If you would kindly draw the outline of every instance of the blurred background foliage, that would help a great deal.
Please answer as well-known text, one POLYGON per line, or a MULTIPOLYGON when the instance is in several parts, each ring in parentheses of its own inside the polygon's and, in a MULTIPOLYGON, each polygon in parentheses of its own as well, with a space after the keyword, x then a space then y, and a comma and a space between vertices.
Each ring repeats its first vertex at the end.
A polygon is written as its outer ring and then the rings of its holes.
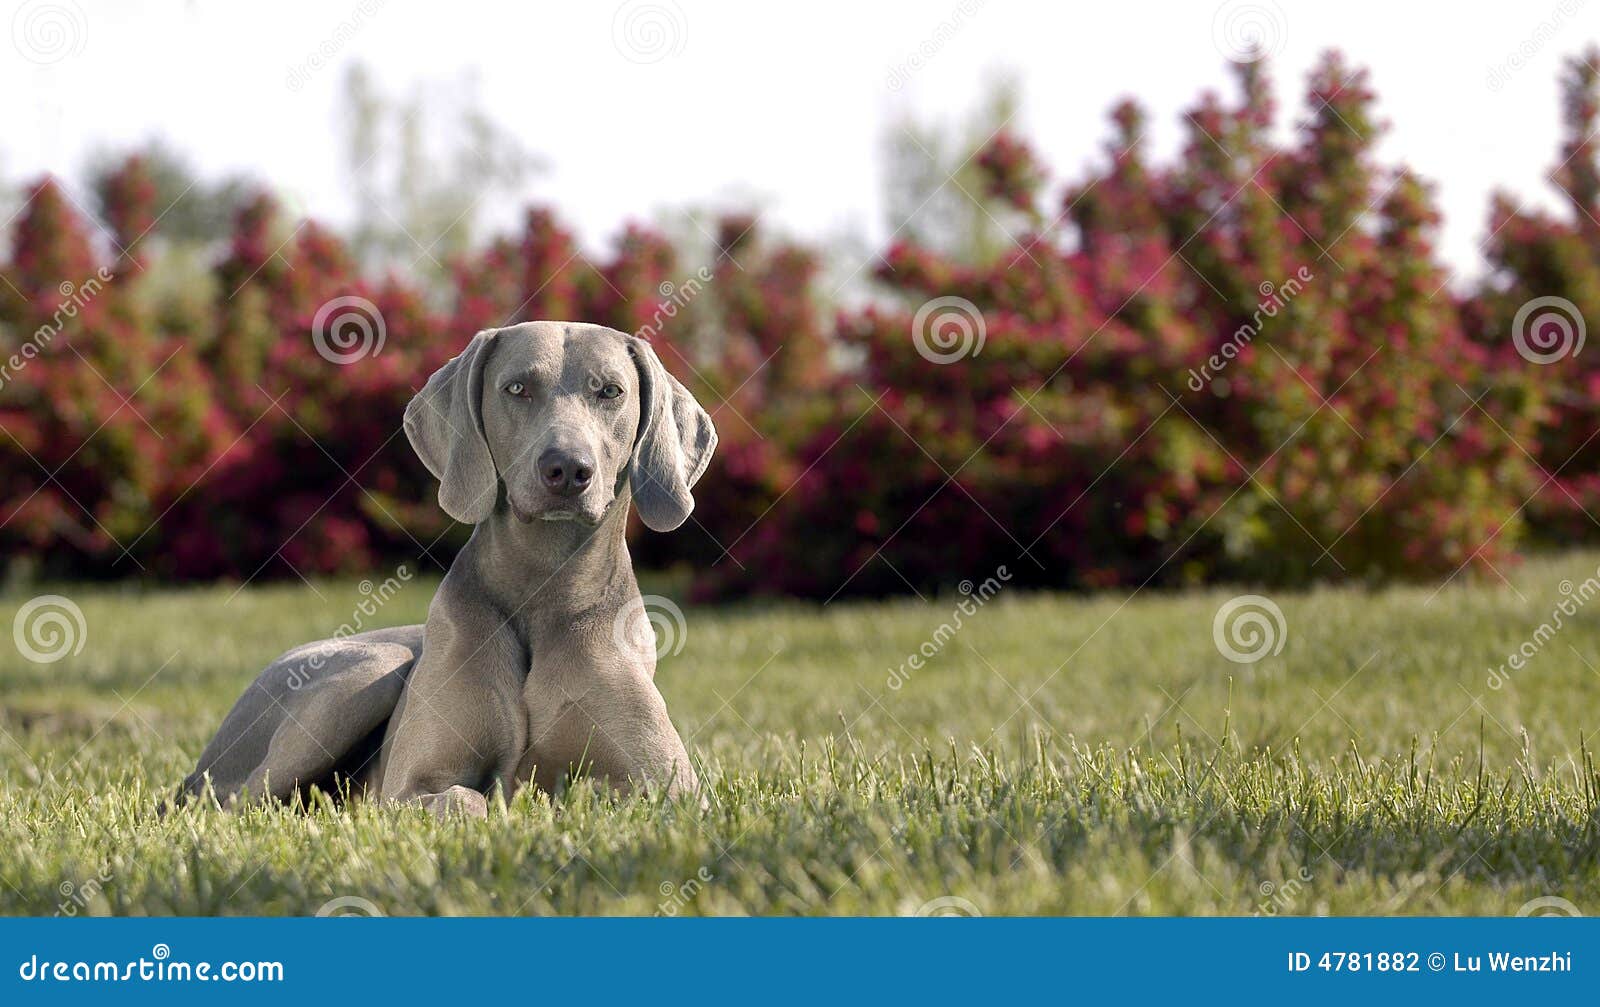
POLYGON ((886 141, 892 242, 863 261, 770 233, 754 209, 684 215, 687 225, 628 225, 600 255, 584 253, 554 207, 528 206, 519 230, 485 234, 479 218, 542 165, 476 107, 469 86, 446 102, 381 94, 359 68, 348 77, 343 145, 358 213, 343 234, 306 218, 264 179, 199 179, 179 153, 159 144, 96 156, 83 199, 57 178, 35 179, 16 197, 0 279, 0 550, 8 577, 280 578, 365 570, 410 559, 442 567, 466 536, 435 507, 433 482, 398 431, 406 400, 477 329, 539 318, 587 320, 645 334, 715 416, 723 445, 681 533, 634 538, 641 565, 690 569, 703 597, 919 593, 989 575, 1003 562, 1021 585, 1079 587, 1245 578, 1267 582, 1445 576, 1495 568, 1526 543, 1594 541, 1600 489, 1600 372, 1592 352, 1534 364, 1513 343, 1519 309, 1537 297, 1567 298, 1583 317, 1600 317, 1600 91, 1593 52, 1572 61, 1562 82, 1565 147, 1551 154, 1566 213, 1527 214, 1508 193, 1488 208, 1487 276, 1456 283, 1434 249, 1438 218, 1425 180, 1374 158, 1379 102, 1365 73, 1330 53, 1306 83, 1287 142, 1274 141, 1275 88, 1264 62, 1235 64, 1231 98, 1205 92, 1183 118, 1188 140, 1174 163, 1154 163, 1142 143, 1145 115, 1132 101, 1112 109, 1103 159, 1081 177, 1059 178, 1006 123, 1020 96, 1003 80, 967 123, 907 123, 886 141), (382 341, 341 367, 320 356, 311 339, 320 308, 340 297, 366 298, 381 316, 382 341), (965 298, 970 317, 922 312, 936 298, 965 298), (961 359, 930 361, 928 339, 961 359))

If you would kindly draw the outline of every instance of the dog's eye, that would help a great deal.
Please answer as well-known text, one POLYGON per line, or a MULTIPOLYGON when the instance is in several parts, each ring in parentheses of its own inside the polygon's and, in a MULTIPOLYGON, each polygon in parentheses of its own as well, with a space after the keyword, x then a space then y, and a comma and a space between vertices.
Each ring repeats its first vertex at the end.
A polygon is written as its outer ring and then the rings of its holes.
POLYGON ((523 396, 526 391, 526 387, 524 383, 519 381, 514 381, 505 386, 504 390, 509 394, 515 396, 523 396))
POLYGON ((614 382, 607 382, 599 391, 599 398, 608 400, 619 398, 623 393, 623 388, 618 384, 614 382))

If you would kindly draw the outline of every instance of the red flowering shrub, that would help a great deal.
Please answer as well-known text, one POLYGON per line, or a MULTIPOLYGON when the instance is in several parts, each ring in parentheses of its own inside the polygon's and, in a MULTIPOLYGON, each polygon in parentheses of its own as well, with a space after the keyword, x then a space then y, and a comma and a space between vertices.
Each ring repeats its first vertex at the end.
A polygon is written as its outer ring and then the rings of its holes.
POLYGON ((0 470, 6 474, 0 499, 0 548, 11 557, 34 557, 52 565, 135 574, 148 550, 139 547, 159 511, 158 504, 169 484, 198 478, 212 456, 234 433, 207 391, 204 367, 127 289, 126 274, 115 272, 94 253, 86 227, 58 186, 48 180, 35 187, 16 225, 12 261, 5 267, 0 322, 8 336, 0 354, 0 470))
POLYGON ((1502 381, 1530 398, 1537 425, 1523 443, 1536 464, 1536 480, 1525 512, 1538 535, 1558 543, 1600 539, 1600 527, 1593 516, 1600 510, 1600 354, 1584 347, 1587 327, 1600 321, 1600 159, 1594 133, 1600 128, 1600 48, 1569 61, 1562 81, 1564 142, 1550 180, 1561 191, 1569 210, 1560 216, 1519 208, 1510 195, 1497 195, 1491 208, 1485 251, 1492 271, 1466 308, 1473 328, 1502 381))
POLYGON ((1478 406, 1489 393, 1489 356, 1465 336, 1430 246, 1434 215, 1422 186, 1403 172, 1387 178, 1369 160, 1375 134, 1365 76, 1329 58, 1311 80, 1307 116, 1294 143, 1277 148, 1265 136, 1272 115, 1259 65, 1243 67, 1239 108, 1207 96, 1187 117, 1191 135, 1180 164, 1162 168, 1145 160, 1138 109, 1119 107, 1108 168, 1064 194, 1058 214, 1035 212, 1036 168, 1024 144, 1001 133, 979 157, 996 198, 1048 223, 997 262, 965 264, 907 244, 891 249, 878 278, 903 296, 907 311, 872 310, 845 320, 841 333, 865 358, 835 389, 829 416, 800 447, 801 476, 768 521, 735 552, 748 576, 730 578, 728 588, 818 594, 923 590, 983 576, 1003 561, 1020 582, 1058 586, 1179 582, 1221 575, 1297 580, 1319 577, 1445 574, 1501 554, 1530 466, 1506 431, 1527 431, 1513 399, 1495 398, 1498 421, 1478 406))
MULTIPOLYGON (((530 208, 521 230, 449 261, 447 292, 396 276, 366 277, 342 240, 314 223, 285 221, 269 198, 246 203, 197 283, 159 283, 167 247, 148 167, 136 157, 102 176, 100 221, 85 218, 54 182, 41 182, 16 220, 0 288, 0 545, 9 558, 64 575, 256 578, 353 570, 406 559, 445 564, 466 535, 433 504, 434 484, 399 431, 408 398, 477 329, 535 318, 580 318, 643 334, 714 415, 722 444, 683 532, 636 540, 642 565, 689 564, 704 594, 789 593, 818 597, 934 589, 1007 567, 1015 583, 1056 586, 1179 583, 1234 576, 1299 582, 1315 578, 1445 575, 1505 556, 1525 516, 1552 536, 1599 527, 1584 512, 1600 493, 1594 353, 1538 364, 1510 336, 1532 299, 1562 297, 1590 318, 1600 306, 1600 169, 1594 72, 1576 63, 1566 83, 1569 142, 1558 179, 1575 206, 1570 221, 1495 208, 1491 280, 1468 298, 1452 292, 1431 244, 1438 219, 1421 181, 1373 164, 1373 98, 1365 76, 1330 58, 1313 74, 1299 131, 1285 144, 1270 139, 1274 110, 1261 63, 1240 66, 1237 104, 1206 94, 1186 117, 1187 143, 1177 164, 1151 162, 1138 107, 1119 105, 1104 167, 1056 192, 1029 144, 1003 130, 975 155, 987 209, 1027 229, 1001 256, 962 258, 904 241, 884 250, 875 273, 887 296, 869 307, 839 311, 823 297, 819 254, 773 238, 744 215, 717 220, 712 262, 701 264, 653 229, 630 225, 602 255, 587 256, 550 209, 530 208)), ((1541 314, 1528 335, 1536 352, 1564 330, 1541 314)))

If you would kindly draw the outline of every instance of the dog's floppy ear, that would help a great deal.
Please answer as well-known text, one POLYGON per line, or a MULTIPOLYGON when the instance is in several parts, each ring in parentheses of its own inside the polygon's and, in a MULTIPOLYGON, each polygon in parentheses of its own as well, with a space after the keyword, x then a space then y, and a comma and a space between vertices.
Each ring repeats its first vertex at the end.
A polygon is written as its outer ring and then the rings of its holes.
POLYGON ((442 509, 457 521, 475 525, 491 515, 498 497, 498 476, 484 433, 481 407, 485 365, 495 343, 497 330, 480 331, 463 351, 438 369, 406 407, 403 427, 414 450, 431 473, 440 481, 438 501, 442 509))
POLYGON ((640 382, 640 412, 639 431, 628 469, 634 504, 646 526, 660 533, 677 529, 689 517, 694 505, 691 489, 707 468, 718 440, 711 418, 682 384, 666 371, 652 347, 639 337, 628 336, 628 345, 638 370, 640 382))

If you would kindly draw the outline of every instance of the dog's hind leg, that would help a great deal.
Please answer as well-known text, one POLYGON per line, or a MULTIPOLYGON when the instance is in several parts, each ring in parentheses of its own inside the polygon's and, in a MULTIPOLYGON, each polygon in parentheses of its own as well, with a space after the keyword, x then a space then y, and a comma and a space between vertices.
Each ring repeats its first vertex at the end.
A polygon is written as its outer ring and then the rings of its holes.
POLYGON ((368 751, 367 741, 384 727, 398 702, 421 643, 420 627, 408 627, 409 636, 395 630, 309 645, 289 652, 267 667, 236 704, 184 783, 179 799, 201 793, 209 785, 216 798, 228 805, 240 801, 286 800, 309 786, 330 786, 336 773, 352 784, 360 784, 376 769, 376 751, 368 751))
MULTIPOLYGON (((287 801, 302 787, 331 783, 334 771, 368 734, 388 721, 404 686, 404 679, 394 673, 393 660, 365 659, 305 689, 283 704, 283 716, 267 745, 265 755, 246 780, 243 788, 246 793, 287 801)), ((350 766, 347 771, 349 778, 359 777, 368 766, 350 766)))

